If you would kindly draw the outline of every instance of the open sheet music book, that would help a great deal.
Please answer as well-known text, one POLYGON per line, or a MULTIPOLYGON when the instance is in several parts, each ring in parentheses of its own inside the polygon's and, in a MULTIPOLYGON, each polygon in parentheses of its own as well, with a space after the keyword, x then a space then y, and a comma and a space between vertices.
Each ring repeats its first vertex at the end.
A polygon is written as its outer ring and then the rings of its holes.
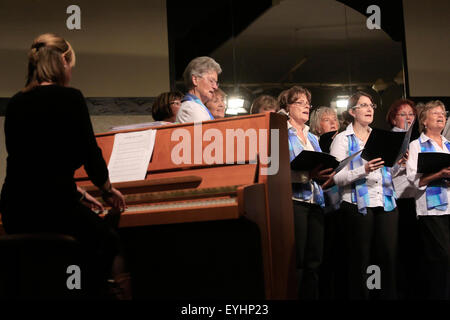
POLYGON ((152 129, 142 131, 122 133, 117 133, 114 138, 114 144, 108 166, 110 181, 113 183, 128 181, 144 180, 145 179, 149 163, 152 155, 157 131, 152 129))

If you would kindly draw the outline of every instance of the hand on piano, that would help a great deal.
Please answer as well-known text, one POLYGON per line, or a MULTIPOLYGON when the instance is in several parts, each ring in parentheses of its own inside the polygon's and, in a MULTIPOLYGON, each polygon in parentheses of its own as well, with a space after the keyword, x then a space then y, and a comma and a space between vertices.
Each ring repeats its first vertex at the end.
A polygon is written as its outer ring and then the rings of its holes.
POLYGON ((96 199, 88 193, 89 192, 84 191, 84 198, 82 199, 82 203, 89 208, 97 213, 102 213, 104 210, 104 208, 102 204, 96 199))
POLYGON ((120 211, 118 212, 122 212, 125 210, 126 206, 125 199, 121 192, 115 188, 111 186, 111 191, 107 193, 102 193, 102 197, 106 204, 109 205, 114 209, 120 211))

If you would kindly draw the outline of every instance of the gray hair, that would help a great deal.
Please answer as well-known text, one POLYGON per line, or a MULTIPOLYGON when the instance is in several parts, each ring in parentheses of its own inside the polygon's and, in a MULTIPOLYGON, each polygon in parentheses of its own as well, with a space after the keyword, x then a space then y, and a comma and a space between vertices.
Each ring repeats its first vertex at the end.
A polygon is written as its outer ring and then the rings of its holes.
MULTIPOLYGON (((329 107, 323 106, 322 106, 312 112, 312 113, 310 117, 310 131, 314 134, 318 136, 320 135, 319 130, 320 126, 320 122, 323 116, 326 114, 335 116, 337 120, 337 114, 335 110, 329 107)), ((338 127, 339 125, 339 121, 337 121, 338 127)))
POLYGON ((446 112, 446 108, 443 102, 439 100, 435 100, 433 101, 429 101, 425 106, 421 106, 418 117, 419 119, 419 132, 425 132, 426 134, 426 127, 424 126, 424 122, 427 118, 428 116, 428 112, 432 109, 439 107, 445 112, 446 112))
POLYGON ((184 82, 187 90, 193 89, 192 76, 197 76, 199 77, 211 71, 215 71, 218 75, 223 71, 220 66, 215 60, 211 58, 206 56, 201 56, 203 57, 198 57, 192 60, 188 65, 185 70, 183 74, 184 82))

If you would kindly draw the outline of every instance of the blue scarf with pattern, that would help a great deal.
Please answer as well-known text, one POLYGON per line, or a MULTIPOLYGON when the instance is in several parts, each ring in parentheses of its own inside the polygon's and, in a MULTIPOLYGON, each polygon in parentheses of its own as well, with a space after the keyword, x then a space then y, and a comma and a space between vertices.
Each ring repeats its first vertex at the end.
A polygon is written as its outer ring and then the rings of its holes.
MULTIPOLYGON (((313 191, 311 189, 311 183, 292 183, 293 197, 304 200, 310 200, 312 195, 314 194, 314 202, 323 208, 325 205, 324 197, 322 188, 314 181, 312 179, 313 191)), ((297 155, 303 151, 303 147, 296 133, 295 128, 291 127, 288 131, 289 145, 290 161, 293 161, 297 155)), ((314 135, 309 132, 307 138, 311 143, 315 151, 322 152, 317 139, 314 135)))
POLYGON ((212 121, 214 118, 210 111, 209 110, 202 102, 197 96, 193 95, 193 94, 188 93, 183 97, 182 102, 187 101, 191 101, 195 102, 203 107, 208 113, 212 121))
MULTIPOLYGON (((444 179, 439 179, 429 183, 426 189, 426 193, 427 209, 429 210, 434 209, 442 211, 446 211, 448 203, 446 183, 444 179)), ((419 138, 419 142, 421 147, 421 152, 436 152, 436 151, 430 139, 424 142, 421 141, 421 138, 419 138)), ((445 141, 445 145, 450 152, 450 143, 445 141)))
MULTIPOLYGON (((352 203, 356 203, 358 207, 358 211, 364 215, 367 215, 367 208, 369 204, 369 198, 368 189, 366 183, 366 178, 362 178, 352 183, 352 196, 351 194, 352 203)), ((384 211, 388 212, 394 210, 396 206, 394 189, 393 188, 391 172, 385 167, 381 167, 382 179, 384 211)), ((349 136, 349 156, 359 151, 359 144, 355 135, 353 134, 349 136)), ((350 169, 352 170, 363 165, 363 160, 360 155, 358 155, 350 161, 350 169)))

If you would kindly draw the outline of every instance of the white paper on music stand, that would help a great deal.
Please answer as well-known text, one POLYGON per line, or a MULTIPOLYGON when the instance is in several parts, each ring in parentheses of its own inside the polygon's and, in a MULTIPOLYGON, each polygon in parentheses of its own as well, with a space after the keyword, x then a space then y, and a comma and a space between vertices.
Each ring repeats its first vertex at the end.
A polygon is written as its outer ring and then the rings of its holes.
POLYGON ((147 172, 148 167, 152 154, 154 146, 156 134, 156 130, 149 129, 151 130, 123 133, 119 133, 115 135, 114 143, 112 152, 108 166, 110 180, 112 183, 119 182, 129 181, 144 180, 147 172))

